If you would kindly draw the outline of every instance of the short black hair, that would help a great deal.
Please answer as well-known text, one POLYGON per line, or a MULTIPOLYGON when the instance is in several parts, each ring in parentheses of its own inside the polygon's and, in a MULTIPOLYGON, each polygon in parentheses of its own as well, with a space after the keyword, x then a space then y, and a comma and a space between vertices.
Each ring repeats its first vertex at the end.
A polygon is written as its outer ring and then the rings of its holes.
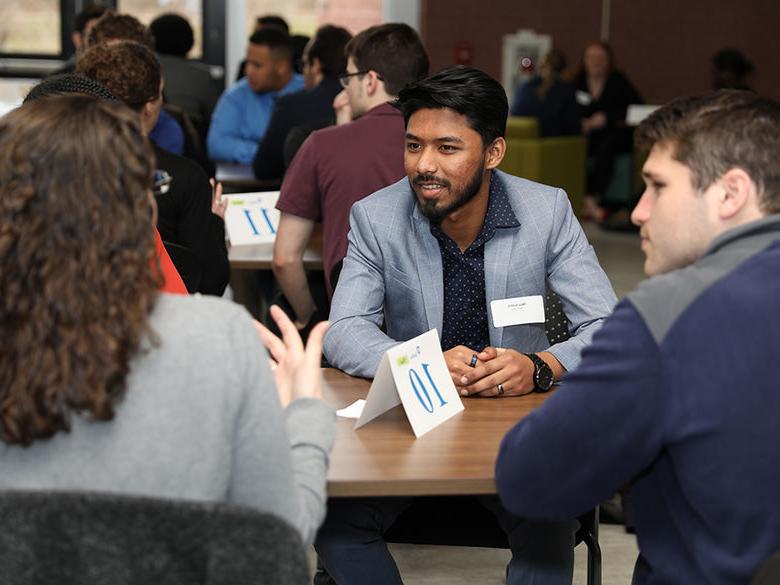
POLYGON ((86 6, 76 15, 74 25, 74 32, 83 33, 88 22, 99 18, 107 11, 107 7, 101 4, 92 4, 86 6))
POLYGON ((49 77, 43 80, 32 88, 24 99, 25 103, 46 97, 70 94, 82 94, 109 101, 118 101, 116 97, 102 84, 89 78, 76 74, 62 74, 49 77))
POLYGON ((485 73, 475 68, 460 65, 447 68, 427 78, 409 85, 401 90, 394 104, 402 113, 407 126, 411 115, 421 109, 450 109, 465 116, 470 127, 480 134, 485 148, 497 138, 505 135, 508 112, 508 103, 505 91, 499 82, 485 73))
POLYGON ((275 59, 284 58, 288 58, 292 64, 293 52, 292 38, 289 35, 275 28, 263 28, 256 31, 250 36, 249 41, 251 44, 268 46, 275 59))
POLYGON ((163 54, 185 57, 192 48, 194 44, 194 35, 193 30, 188 20, 179 14, 171 13, 167 13, 159 16, 150 23, 149 28, 155 39, 155 48, 158 53, 163 54))
POLYGON ((428 74, 429 62, 425 49, 416 31, 408 25, 400 23, 387 23, 365 29, 350 40, 345 49, 346 56, 353 59, 359 71, 374 71, 382 77, 387 93, 394 96, 407 84, 421 79, 428 74))
POLYGON ((320 61, 323 75, 332 77, 343 73, 346 69, 346 62, 345 47, 353 36, 344 28, 332 25, 324 25, 317 30, 309 46, 307 56, 310 62, 314 57, 320 61))
POLYGON ((256 28, 272 28, 289 34, 289 26, 286 20, 282 17, 278 15, 265 15, 257 18, 256 21, 256 28))

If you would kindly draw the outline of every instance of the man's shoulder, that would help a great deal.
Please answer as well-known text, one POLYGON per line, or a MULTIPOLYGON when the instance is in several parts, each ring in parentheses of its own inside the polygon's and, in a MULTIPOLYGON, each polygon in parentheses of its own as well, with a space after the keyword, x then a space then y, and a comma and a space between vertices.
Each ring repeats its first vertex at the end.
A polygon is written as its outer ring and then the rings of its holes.
POLYGON ((660 342, 678 319, 703 293, 729 274, 734 267, 727 256, 707 256, 688 266, 668 273, 652 277, 644 281, 634 290, 627 297, 642 316, 657 342, 660 342))
POLYGON ((246 78, 243 78, 237 82, 223 92, 222 99, 233 100, 232 101, 249 99, 254 93, 250 87, 246 78))
POLYGON ((513 209, 522 223, 524 217, 530 217, 552 216, 556 206, 567 199, 564 191, 557 187, 540 183, 500 171, 496 171, 496 179, 501 183, 513 209))
POLYGON ((330 127, 319 130, 314 133, 318 139, 330 143, 338 143, 347 139, 352 140, 369 141, 377 139, 377 128, 385 130, 391 133, 397 132, 400 141, 405 134, 402 116, 399 111, 397 115, 391 114, 372 116, 364 116, 356 119, 349 123, 330 127))
POLYGON ((520 198, 525 196, 555 198, 561 190, 559 187, 548 185, 527 179, 510 174, 503 171, 497 170, 496 175, 504 185, 508 195, 512 197, 520 198))

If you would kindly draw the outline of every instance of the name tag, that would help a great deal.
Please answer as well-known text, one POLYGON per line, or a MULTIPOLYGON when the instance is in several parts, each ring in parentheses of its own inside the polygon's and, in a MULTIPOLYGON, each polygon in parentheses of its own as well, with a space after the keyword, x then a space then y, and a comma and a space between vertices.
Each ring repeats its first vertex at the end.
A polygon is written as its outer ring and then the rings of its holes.
POLYGON ((575 99, 580 106, 587 107, 593 100, 590 94, 581 90, 577 90, 575 93, 575 99))
POLYGON ((544 301, 542 295, 533 295, 530 296, 496 300, 490 302, 493 323, 494 327, 503 327, 515 325, 538 323, 545 323, 544 301))

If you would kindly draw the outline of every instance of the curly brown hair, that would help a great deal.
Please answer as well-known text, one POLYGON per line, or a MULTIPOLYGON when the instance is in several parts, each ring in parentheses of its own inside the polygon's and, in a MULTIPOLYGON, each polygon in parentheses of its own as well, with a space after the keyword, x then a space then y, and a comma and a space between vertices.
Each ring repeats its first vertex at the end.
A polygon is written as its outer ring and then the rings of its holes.
POLYGON ((150 193, 153 171, 153 152, 141 132, 137 115, 123 105, 75 95, 44 98, 26 104, 0 119, 0 291, 0 423, 0 441, 25 445, 69 429, 71 414, 84 414, 102 421, 113 419, 115 402, 124 394, 129 365, 143 338, 156 339, 147 319, 156 298, 159 281, 152 268, 154 208, 150 193))
POLYGON ((115 13, 108 10, 94 25, 87 38, 87 47, 91 47, 104 42, 119 40, 128 40, 140 43, 151 49, 155 47, 154 38, 150 30, 132 15, 115 13))
POLYGON ((139 111, 150 101, 157 99, 160 95, 161 73, 159 61, 153 52, 139 43, 131 41, 119 41, 112 43, 103 43, 90 47, 78 60, 75 70, 78 74, 98 82, 105 86, 111 93, 133 109, 139 111))

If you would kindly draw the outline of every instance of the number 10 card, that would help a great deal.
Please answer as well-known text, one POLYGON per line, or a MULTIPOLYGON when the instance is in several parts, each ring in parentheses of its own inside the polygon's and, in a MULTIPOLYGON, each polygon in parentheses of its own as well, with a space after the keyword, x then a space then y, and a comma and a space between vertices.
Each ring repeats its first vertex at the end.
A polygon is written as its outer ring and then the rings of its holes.
POLYGON ((445 362, 436 329, 432 330, 388 350, 383 357, 369 391, 363 411, 355 426, 356 429, 401 403, 415 434, 418 438, 464 409, 462 402, 455 388, 445 362))

